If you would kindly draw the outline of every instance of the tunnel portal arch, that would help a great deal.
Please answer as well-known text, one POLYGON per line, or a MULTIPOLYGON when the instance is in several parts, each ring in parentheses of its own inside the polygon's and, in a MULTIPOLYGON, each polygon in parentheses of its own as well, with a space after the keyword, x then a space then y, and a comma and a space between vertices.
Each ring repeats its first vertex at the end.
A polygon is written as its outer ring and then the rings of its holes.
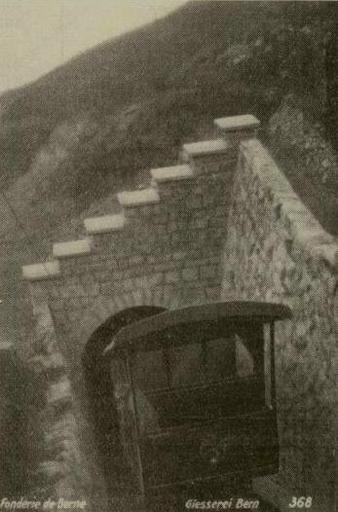
POLYGON ((108 494, 111 494, 122 487, 128 479, 123 478, 128 470, 124 465, 119 438, 118 418, 113 393, 109 362, 103 355, 103 351, 110 342, 112 338, 121 328, 130 323, 163 312, 165 308, 157 306, 136 306, 121 311, 111 316, 93 332, 86 344, 82 357, 82 362, 90 416, 95 437, 98 453, 106 482, 108 494))

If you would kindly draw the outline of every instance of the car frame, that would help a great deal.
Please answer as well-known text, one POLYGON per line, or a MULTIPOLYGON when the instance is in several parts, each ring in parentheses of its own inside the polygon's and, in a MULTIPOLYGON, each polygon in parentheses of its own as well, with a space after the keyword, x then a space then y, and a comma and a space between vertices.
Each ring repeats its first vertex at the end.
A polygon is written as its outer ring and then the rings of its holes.
POLYGON ((285 305, 272 303, 237 301, 193 306, 163 312, 129 324, 119 331, 104 352, 110 358, 112 383, 119 417, 120 435, 125 459, 129 464, 131 479, 137 494, 143 497, 163 489, 222 481, 225 486, 233 489, 242 482, 250 482, 253 477, 271 474, 278 472, 279 459, 275 371, 275 322, 292 318, 291 310, 285 305), (214 382, 215 374, 210 369, 219 368, 214 382), (184 366, 186 357, 191 366, 184 366), (156 387, 156 378, 160 384, 156 387))

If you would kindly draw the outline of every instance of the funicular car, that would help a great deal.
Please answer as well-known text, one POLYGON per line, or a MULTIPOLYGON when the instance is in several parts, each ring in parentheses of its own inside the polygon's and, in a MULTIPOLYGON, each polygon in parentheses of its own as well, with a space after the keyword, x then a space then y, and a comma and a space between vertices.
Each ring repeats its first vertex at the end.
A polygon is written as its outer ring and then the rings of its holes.
POLYGON ((159 489, 221 479, 225 485, 232 486, 242 479, 250 480, 254 476, 272 474, 278 471, 279 458, 276 407, 274 354, 274 322, 292 317, 290 309, 283 305, 252 302, 229 302, 205 305, 164 312, 136 322, 121 329, 106 350, 111 360, 111 374, 119 417, 120 433, 124 455, 129 464, 134 484, 140 496, 146 496, 159 489))

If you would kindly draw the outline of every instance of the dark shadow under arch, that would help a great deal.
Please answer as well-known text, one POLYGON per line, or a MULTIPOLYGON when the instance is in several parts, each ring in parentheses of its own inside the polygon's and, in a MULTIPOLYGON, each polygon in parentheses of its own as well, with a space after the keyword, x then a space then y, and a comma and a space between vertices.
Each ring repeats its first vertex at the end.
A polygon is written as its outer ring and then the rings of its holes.
POLYGON ((82 359, 88 400, 98 451, 105 477, 108 493, 111 494, 123 488, 128 478, 126 478, 127 469, 124 464, 122 450, 120 445, 118 419, 113 393, 109 362, 103 355, 104 348, 111 342, 112 338, 121 328, 130 323, 163 312, 166 308, 151 306, 139 306, 124 310, 110 317, 100 326, 96 329, 87 342, 82 359))

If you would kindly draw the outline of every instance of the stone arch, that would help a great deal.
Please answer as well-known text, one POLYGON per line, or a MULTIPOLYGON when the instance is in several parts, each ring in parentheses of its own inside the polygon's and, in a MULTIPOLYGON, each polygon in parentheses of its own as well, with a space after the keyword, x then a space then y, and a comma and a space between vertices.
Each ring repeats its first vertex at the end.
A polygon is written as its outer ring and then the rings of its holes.
POLYGON ((118 418, 114 400, 110 372, 109 361, 103 355, 104 348, 110 343, 113 336, 124 326, 134 321, 163 312, 165 308, 160 306, 136 305, 123 309, 108 317, 92 334, 86 344, 82 358, 82 362, 90 416, 92 421, 93 429, 98 453, 105 478, 108 492, 110 495, 122 486, 123 482, 127 480, 124 476, 128 470, 123 464, 123 456, 119 440, 118 418))
POLYGON ((81 315, 81 326, 74 326, 80 333, 80 338, 85 344, 99 327, 103 325, 110 317, 130 308, 143 307, 157 307, 165 309, 175 309, 183 305, 180 295, 177 291, 174 286, 162 286, 153 290, 144 288, 111 297, 103 296, 97 297, 92 307, 86 312, 81 315))

